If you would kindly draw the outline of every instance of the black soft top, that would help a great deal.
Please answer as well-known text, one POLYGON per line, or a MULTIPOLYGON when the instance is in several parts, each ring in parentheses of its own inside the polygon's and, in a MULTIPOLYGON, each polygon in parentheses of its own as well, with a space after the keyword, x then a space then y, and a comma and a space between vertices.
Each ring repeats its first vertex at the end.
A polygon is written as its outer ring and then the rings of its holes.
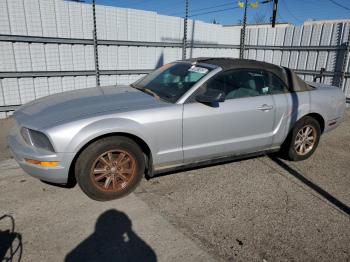
POLYGON ((232 69, 244 68, 247 69, 263 69, 271 72, 278 76, 280 79, 284 81, 291 91, 308 91, 312 89, 291 70, 287 68, 279 66, 273 64, 260 61, 247 59, 227 58, 218 58, 202 57, 198 57, 200 58, 195 58, 184 60, 193 63, 204 63, 214 65, 222 68, 224 71, 232 69))

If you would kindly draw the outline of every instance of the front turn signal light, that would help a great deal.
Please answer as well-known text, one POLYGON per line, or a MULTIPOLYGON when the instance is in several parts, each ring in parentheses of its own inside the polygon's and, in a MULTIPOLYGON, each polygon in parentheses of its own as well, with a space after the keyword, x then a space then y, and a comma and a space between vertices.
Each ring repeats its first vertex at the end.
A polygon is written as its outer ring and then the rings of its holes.
POLYGON ((57 161, 42 161, 30 159, 25 159, 25 162, 30 164, 37 165, 45 167, 54 167, 59 165, 59 162, 57 161))

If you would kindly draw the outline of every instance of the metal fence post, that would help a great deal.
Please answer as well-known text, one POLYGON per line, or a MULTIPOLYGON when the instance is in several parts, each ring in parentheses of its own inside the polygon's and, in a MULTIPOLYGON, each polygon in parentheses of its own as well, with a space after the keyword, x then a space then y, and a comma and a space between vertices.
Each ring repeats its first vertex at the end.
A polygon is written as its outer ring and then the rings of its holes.
POLYGON ((242 59, 244 58, 245 42, 246 25, 247 17, 247 8, 248 0, 245 0, 244 9, 243 26, 241 30, 241 34, 240 49, 240 59, 242 59))
POLYGON ((343 92, 345 92, 345 85, 344 83, 346 70, 349 63, 349 59, 350 45, 350 27, 349 25, 348 35, 345 52, 344 51, 344 55, 342 69, 340 80, 339 87, 342 88, 343 92))
POLYGON ((190 0, 186 0, 185 3, 185 10, 184 27, 184 32, 183 41, 182 54, 182 58, 183 60, 186 59, 186 55, 187 41, 187 31, 188 15, 189 4, 188 1, 190 0))
POLYGON ((95 66, 96 82, 96 86, 99 87, 100 87, 100 77, 98 53, 98 48, 97 35, 96 16, 96 6, 95 0, 93 0, 92 4, 93 10, 93 34, 94 52, 95 66))

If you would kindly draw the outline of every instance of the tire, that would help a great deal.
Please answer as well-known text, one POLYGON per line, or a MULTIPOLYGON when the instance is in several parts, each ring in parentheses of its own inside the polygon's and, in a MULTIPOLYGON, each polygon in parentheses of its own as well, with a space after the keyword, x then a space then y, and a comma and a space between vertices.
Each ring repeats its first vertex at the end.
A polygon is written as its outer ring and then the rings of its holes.
POLYGON ((297 122, 293 128, 290 132, 286 140, 282 146, 281 152, 283 156, 292 161, 300 161, 308 159, 315 151, 319 143, 321 133, 321 129, 318 121, 310 116, 305 116, 297 122))
POLYGON ((92 143, 81 153, 76 162, 75 169, 75 173, 76 179, 80 187, 85 194, 92 199, 99 201, 106 201, 120 198, 125 196, 132 192, 137 186, 143 177, 145 169, 145 162, 142 150, 134 141, 128 138, 120 136, 103 138, 92 143))

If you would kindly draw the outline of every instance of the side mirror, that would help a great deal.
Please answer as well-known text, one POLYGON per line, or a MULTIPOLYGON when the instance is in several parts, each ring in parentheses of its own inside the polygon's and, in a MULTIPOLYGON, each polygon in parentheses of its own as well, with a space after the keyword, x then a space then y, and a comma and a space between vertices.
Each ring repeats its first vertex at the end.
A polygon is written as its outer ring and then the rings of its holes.
POLYGON ((222 91, 214 89, 209 89, 206 93, 196 96, 196 101, 201 102, 199 103, 209 104, 223 102, 225 101, 225 93, 222 91))

